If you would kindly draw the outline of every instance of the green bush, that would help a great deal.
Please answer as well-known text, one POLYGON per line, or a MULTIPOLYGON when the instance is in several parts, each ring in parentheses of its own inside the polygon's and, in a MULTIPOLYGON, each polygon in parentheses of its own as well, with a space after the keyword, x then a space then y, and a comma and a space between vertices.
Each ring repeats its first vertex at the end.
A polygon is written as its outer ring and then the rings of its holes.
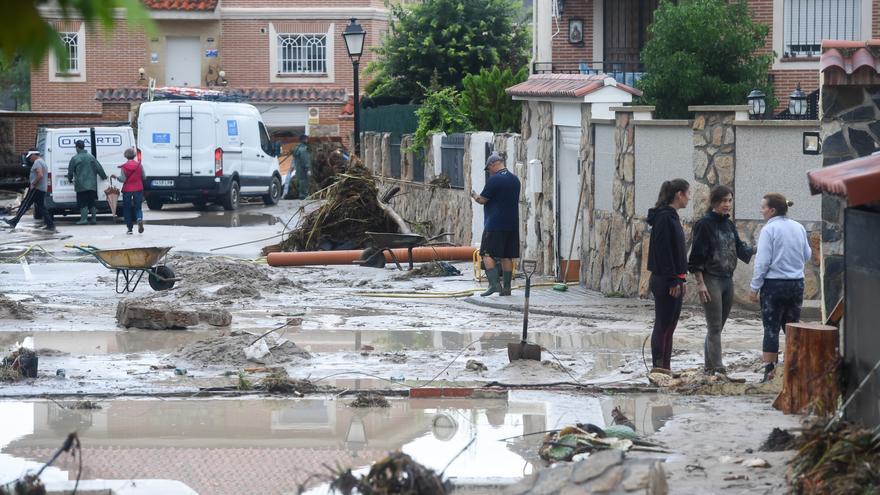
POLYGON ((377 49, 378 59, 368 66, 368 72, 383 80, 374 89, 385 95, 391 80, 395 92, 402 98, 421 102, 435 77, 440 87, 453 87, 460 90, 463 78, 469 74, 474 74, 487 67, 512 67, 518 69, 527 63, 530 40, 527 23, 517 21, 520 9, 514 0, 425 0, 404 5, 392 5, 392 18, 388 34, 377 49))
POLYGON ((473 127, 467 115, 461 109, 461 96, 452 86, 435 91, 428 90, 424 103, 416 112, 418 119, 418 125, 416 131, 413 135, 412 149, 423 149, 427 146, 429 135, 441 132, 449 134, 470 131, 473 127))
POLYGON ((506 94, 505 89, 526 80, 528 76, 528 68, 524 67, 515 72, 509 68, 502 69, 494 66, 491 70, 483 69, 477 74, 467 75, 462 82, 461 102, 462 112, 469 116, 474 128, 482 131, 503 132, 509 132, 518 130, 521 122, 521 103, 512 100, 510 96, 506 94))
POLYGON ((641 54, 646 73, 637 85, 644 93, 641 102, 656 106, 656 115, 661 118, 688 118, 688 105, 702 105, 745 104, 748 93, 755 88, 761 88, 768 96, 768 107, 776 106, 772 86, 768 81, 768 71, 774 57, 772 53, 757 54, 756 50, 763 47, 769 28, 752 21, 745 0, 730 2, 726 0, 680 0, 677 4, 670 0, 662 0, 649 29, 650 39, 641 54))

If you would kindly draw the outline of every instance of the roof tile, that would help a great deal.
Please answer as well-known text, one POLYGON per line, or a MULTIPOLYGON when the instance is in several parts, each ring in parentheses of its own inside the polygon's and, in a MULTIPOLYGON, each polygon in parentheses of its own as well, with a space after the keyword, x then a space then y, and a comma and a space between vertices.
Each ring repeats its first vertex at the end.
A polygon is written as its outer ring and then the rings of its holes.
POLYGON ((820 70, 824 77, 824 85, 859 85, 880 84, 880 40, 864 41, 828 40, 822 41, 822 54, 820 58, 820 70))
POLYGON ((148 8, 154 10, 194 11, 214 11, 218 3, 218 0, 142 0, 143 4, 148 8))
POLYGON ((847 161, 839 164, 808 172, 808 178, 812 194, 826 193, 846 197, 848 206, 857 206, 880 201, 880 153, 847 161))
POLYGON ((531 97, 555 97, 580 98, 606 86, 614 86, 635 96, 641 96, 642 92, 630 86, 617 82, 611 77, 605 74, 533 74, 525 81, 506 89, 506 93, 512 96, 531 97))

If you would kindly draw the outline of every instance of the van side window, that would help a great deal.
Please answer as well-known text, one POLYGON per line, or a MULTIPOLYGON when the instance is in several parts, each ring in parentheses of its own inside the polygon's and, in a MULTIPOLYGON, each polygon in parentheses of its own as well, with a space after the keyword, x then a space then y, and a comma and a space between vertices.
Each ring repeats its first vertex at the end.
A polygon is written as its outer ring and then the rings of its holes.
POLYGON ((264 152, 272 156, 273 151, 273 147, 268 134, 267 130, 262 122, 258 122, 260 138, 261 147, 264 152))

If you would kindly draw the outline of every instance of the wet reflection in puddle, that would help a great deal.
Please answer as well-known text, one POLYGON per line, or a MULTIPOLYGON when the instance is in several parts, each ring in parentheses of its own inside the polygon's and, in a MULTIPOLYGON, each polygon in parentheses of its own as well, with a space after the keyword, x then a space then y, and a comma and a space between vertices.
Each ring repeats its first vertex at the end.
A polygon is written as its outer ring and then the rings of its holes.
POLYGON ((166 225, 196 227, 242 227, 260 225, 274 225, 280 221, 276 216, 264 213, 232 211, 207 211, 203 212, 198 212, 196 216, 180 218, 146 219, 145 222, 148 225, 166 225))
MULTIPOLYGON (((84 477, 88 479, 169 479, 182 481, 200 493, 293 493, 300 483, 320 494, 329 467, 363 469, 398 447, 419 462, 439 472, 473 439, 473 443, 449 465, 445 474, 458 486, 510 483, 544 465, 536 454, 543 435, 526 435, 579 422, 595 422, 602 427, 612 423, 611 411, 618 406, 633 422, 641 435, 654 433, 672 416, 674 408, 668 397, 644 395, 578 399, 577 412, 572 416, 572 396, 536 395, 526 392, 497 400, 437 399, 391 399, 391 408, 357 409, 348 406, 349 400, 312 399, 292 400, 112 400, 100 402, 101 410, 66 410, 64 402, 0 402, 0 484, 15 478, 27 469, 37 469, 56 450, 67 433, 77 430, 84 448, 84 477)), ((66 457, 43 474, 43 480, 66 480, 75 475, 75 461, 66 457)))
POLYGON ((217 332, 203 331, 124 330, 126 331, 63 331, 41 332, 0 332, 0 348, 7 348, 29 336, 33 338, 36 350, 45 349, 80 355, 101 355, 119 353, 125 354, 130 353, 168 351, 198 340, 203 340, 214 336, 217 332))

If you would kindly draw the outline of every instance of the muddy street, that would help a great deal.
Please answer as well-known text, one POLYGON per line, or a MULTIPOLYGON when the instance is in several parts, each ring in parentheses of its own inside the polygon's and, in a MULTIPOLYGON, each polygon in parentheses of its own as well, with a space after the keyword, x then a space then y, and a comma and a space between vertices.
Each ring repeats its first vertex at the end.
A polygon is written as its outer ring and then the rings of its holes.
MULTIPOLYGON (((144 235, 129 236, 107 217, 94 226, 79 226, 62 217, 54 237, 34 230, 26 219, 15 231, 4 230, 0 255, 0 350, 29 340, 38 357, 37 377, 0 383, 0 484, 40 466, 70 431, 77 431, 84 454, 83 479, 106 483, 140 480, 164 493, 327 493, 333 465, 359 473, 396 448, 449 480, 457 493, 502 493, 550 465, 537 454, 545 431, 577 424, 612 425, 616 407, 631 420, 639 437, 663 445, 661 452, 629 451, 628 458, 662 461, 670 493, 772 493, 782 485, 787 453, 757 453, 773 427, 793 427, 796 422, 769 407, 781 383, 759 384, 761 324, 756 314, 738 309, 724 331, 724 359, 733 381, 698 378, 675 386, 655 387, 647 379, 650 345, 644 346, 654 318, 651 301, 609 297, 571 285, 565 293, 552 289, 552 280, 536 278, 530 303, 529 340, 543 347, 542 361, 509 361, 506 344, 520 341, 523 278, 515 279, 513 297, 451 296, 486 286, 474 280, 472 263, 454 263, 462 276, 405 277, 390 264, 384 269, 349 266, 269 267, 259 253, 297 219, 300 201, 284 201, 273 207, 245 205, 233 215, 216 208, 173 207, 149 213, 144 235), (166 262, 179 280, 170 291, 153 291, 145 278, 132 293, 116 294, 116 273, 66 245, 73 242, 108 249, 147 246, 172 246, 166 262), (387 398, 390 407, 350 407, 357 393, 368 390, 387 398), (718 459, 760 456, 769 462, 769 468, 751 468, 718 459), (92 401, 93 409, 72 407, 78 401, 92 401)), ((701 369, 704 323, 701 309, 686 306, 675 337, 675 369, 701 369)), ((42 474, 48 486, 63 490, 77 476, 74 464, 59 462, 42 474)))

